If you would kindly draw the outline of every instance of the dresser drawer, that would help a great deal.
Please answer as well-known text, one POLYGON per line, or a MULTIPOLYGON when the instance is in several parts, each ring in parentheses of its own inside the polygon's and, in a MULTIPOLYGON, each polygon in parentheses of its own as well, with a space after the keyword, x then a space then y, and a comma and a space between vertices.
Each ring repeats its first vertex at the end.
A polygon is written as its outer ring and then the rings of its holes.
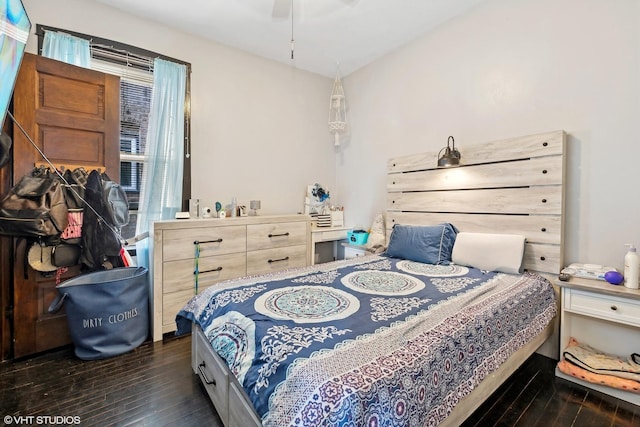
POLYGON ((253 275, 277 271, 285 269, 306 266, 307 264, 307 245, 303 245, 291 246, 283 248, 270 249, 247 252, 247 275, 253 275))
POLYGON ((163 242, 163 261, 194 258, 195 254, 195 241, 200 241, 200 256, 205 257, 211 255, 234 253, 246 251, 246 226, 217 226, 208 228, 197 228, 178 230, 168 230, 164 231, 163 242))
POLYGON ((247 226, 247 249, 249 251, 297 245, 305 245, 307 240, 307 222, 286 222, 284 223, 258 224, 247 226))
POLYGON ((165 294, 162 297, 162 333, 170 332, 176 330, 176 315, 195 294, 194 289, 188 289, 165 294))
MULTIPOLYGON (((199 273, 198 278, 200 288, 206 287, 211 284, 224 280, 244 276, 246 271, 246 255, 243 251, 242 253, 219 255, 207 257, 203 257, 199 259, 199 273)), ((169 293, 181 290, 190 289, 194 289, 194 283, 195 259, 182 260, 165 262, 163 266, 163 293, 169 293)))
MULTIPOLYGON (((196 294, 194 277, 195 259, 165 262, 163 266, 163 287, 162 291, 163 319, 163 325, 175 330, 175 314, 196 294)), ((198 291, 199 293, 221 281, 244 276, 246 271, 246 253, 241 253, 211 256, 199 259, 198 291)))
POLYGON ((565 309, 573 312, 605 319, 634 326, 640 326, 640 301, 626 299, 605 295, 579 291, 574 289, 565 289, 565 302, 564 300, 565 309))

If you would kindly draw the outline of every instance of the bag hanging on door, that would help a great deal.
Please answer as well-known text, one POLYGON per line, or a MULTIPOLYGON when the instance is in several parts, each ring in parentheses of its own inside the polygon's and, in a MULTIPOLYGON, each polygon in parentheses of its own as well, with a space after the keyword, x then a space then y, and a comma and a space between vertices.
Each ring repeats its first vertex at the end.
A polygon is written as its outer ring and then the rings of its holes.
POLYGON ((0 203, 0 234, 21 237, 49 237, 56 236, 63 232, 68 224, 68 211, 62 184, 60 180, 46 168, 35 168, 32 175, 25 175, 10 191, 0 203))
POLYGON ((71 210, 82 210, 84 206, 85 187, 89 173, 82 167, 78 167, 72 171, 70 169, 66 169, 63 174, 63 178, 65 182, 64 188, 67 207, 71 210))
POLYGON ((121 257, 121 250, 123 246, 123 240, 121 236, 121 227, 129 222, 128 200, 123 188, 116 183, 110 180, 107 175, 94 170, 89 174, 85 190, 85 208, 82 227, 82 253, 79 261, 91 270, 117 267, 121 267, 125 265, 121 257))

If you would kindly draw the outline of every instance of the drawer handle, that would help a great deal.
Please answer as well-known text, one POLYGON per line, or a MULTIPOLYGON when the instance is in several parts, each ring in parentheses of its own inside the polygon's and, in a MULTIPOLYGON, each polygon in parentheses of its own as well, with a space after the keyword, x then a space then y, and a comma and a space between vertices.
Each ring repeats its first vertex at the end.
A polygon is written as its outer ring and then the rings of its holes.
POLYGON ((611 310, 616 311, 618 310, 617 306, 613 305, 609 308, 611 308, 611 310))
POLYGON ((214 380, 209 380, 204 370, 204 369, 206 366, 205 362, 203 361, 200 365, 199 363, 198 369, 201 375, 204 380, 205 384, 210 385, 216 385, 216 381, 214 380))
POLYGON ((290 233, 288 232, 284 233, 276 234, 271 234, 271 233, 267 236, 270 238, 274 237, 289 236, 290 233))
POLYGON ((279 259, 270 259, 269 258, 268 263, 271 263, 285 261, 289 260, 289 256, 279 259))
POLYGON ((197 241, 197 240, 193 242, 194 244, 195 245, 209 243, 220 243, 224 240, 221 238, 217 238, 219 239, 204 241, 197 241))
POLYGON ((202 274, 211 272, 215 272, 220 271, 224 268, 222 267, 221 266, 214 269, 198 271, 194 271, 194 275, 198 274, 202 274))

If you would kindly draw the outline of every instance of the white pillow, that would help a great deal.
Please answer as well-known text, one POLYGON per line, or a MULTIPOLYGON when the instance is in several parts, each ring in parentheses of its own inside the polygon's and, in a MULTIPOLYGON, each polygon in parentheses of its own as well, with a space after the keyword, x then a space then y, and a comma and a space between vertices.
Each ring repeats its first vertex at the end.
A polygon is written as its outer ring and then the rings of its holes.
POLYGON ((453 247, 452 256, 452 260, 454 264, 469 266, 484 270, 496 271, 515 274, 522 273, 523 269, 523 259, 525 243, 525 237, 521 235, 481 233, 459 232, 453 247))

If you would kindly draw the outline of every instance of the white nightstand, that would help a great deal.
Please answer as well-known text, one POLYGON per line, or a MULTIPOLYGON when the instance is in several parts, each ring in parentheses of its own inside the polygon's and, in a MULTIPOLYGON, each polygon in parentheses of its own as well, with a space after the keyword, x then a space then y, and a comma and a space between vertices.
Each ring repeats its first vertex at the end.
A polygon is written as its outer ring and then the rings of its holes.
MULTIPOLYGON (((622 285, 612 285, 604 281, 576 278, 571 278, 568 282, 556 281, 561 290, 560 359, 571 337, 582 343, 589 345, 603 352, 626 358, 633 353, 640 351, 640 291, 627 288, 622 285)), ((640 395, 580 380, 556 370, 557 376, 640 406, 640 395)))
POLYGON ((335 227, 319 227, 311 225, 311 265, 316 264, 316 243, 325 242, 333 242, 333 258, 336 259, 338 258, 337 242, 341 240, 347 240, 347 233, 353 229, 352 227, 339 226, 335 227))

